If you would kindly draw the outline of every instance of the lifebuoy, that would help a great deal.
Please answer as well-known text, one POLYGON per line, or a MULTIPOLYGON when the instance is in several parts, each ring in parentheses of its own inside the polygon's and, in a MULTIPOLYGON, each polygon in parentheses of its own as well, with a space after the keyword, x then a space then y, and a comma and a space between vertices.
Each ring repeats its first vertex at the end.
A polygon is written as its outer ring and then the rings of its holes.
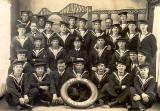
POLYGON ((80 78, 74 78, 72 79, 71 79, 67 81, 62 85, 61 90, 61 96, 64 102, 68 105, 75 108, 86 108, 94 104, 94 103, 97 99, 98 95, 98 92, 96 86, 90 81, 86 79, 80 78), (91 93, 90 97, 86 100, 81 102, 74 101, 70 96, 69 98, 68 92, 68 88, 72 85, 74 84, 81 84, 85 85, 90 89, 91 93))

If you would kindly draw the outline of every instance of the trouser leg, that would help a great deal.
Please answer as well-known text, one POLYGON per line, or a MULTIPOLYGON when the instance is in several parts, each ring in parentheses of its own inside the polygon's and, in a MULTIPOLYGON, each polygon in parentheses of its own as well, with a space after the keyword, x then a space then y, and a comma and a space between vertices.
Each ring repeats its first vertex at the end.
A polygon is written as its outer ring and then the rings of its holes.
POLYGON ((110 96, 115 97, 119 96, 118 95, 115 88, 111 87, 109 84, 105 84, 103 88, 102 87, 102 92, 107 92, 110 96))
POLYGON ((134 108, 139 108, 139 106, 141 103, 141 101, 137 101, 133 100, 133 96, 134 98, 135 94, 137 94, 137 93, 134 87, 131 87, 130 90, 130 97, 131 107, 134 108))
POLYGON ((15 106, 19 104, 19 98, 15 96, 11 95, 13 94, 6 93, 5 95, 5 99, 9 106, 15 106))
POLYGON ((78 100, 79 98, 79 92, 77 88, 70 88, 68 92, 69 97, 73 99, 74 100, 78 100))
POLYGON ((147 95, 149 96, 149 100, 150 101, 146 102, 143 101, 144 106, 147 108, 153 107, 151 106, 154 104, 156 97, 155 99, 156 95, 153 91, 153 93, 148 93, 147 95))
POLYGON ((114 97, 109 94, 107 89, 109 89, 108 86, 109 88, 109 84, 107 82, 99 91, 98 99, 101 99, 105 102, 103 103, 107 103, 114 97))
POLYGON ((118 103, 123 104, 121 103, 125 103, 129 101, 129 97, 130 93, 129 94, 130 88, 126 88, 123 92, 122 90, 122 93, 119 94, 117 98, 118 103))
POLYGON ((48 101, 51 102, 52 100, 52 96, 50 92, 46 90, 47 91, 42 91, 40 95, 42 100, 48 101))
POLYGON ((32 88, 29 93, 29 96, 30 104, 33 104, 31 105, 35 104, 35 98, 37 98, 39 94, 39 89, 37 88, 32 88))

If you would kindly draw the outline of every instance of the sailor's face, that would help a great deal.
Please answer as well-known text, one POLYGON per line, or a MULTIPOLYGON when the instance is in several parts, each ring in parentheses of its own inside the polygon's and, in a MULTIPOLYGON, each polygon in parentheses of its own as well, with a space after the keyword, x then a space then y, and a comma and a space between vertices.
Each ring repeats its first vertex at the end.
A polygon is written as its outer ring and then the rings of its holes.
POLYGON ((44 66, 39 66, 37 67, 36 68, 36 73, 39 75, 37 76, 42 76, 43 75, 45 70, 44 66))
POLYGON ((98 39, 97 41, 97 45, 102 45, 100 46, 104 45, 105 41, 104 39, 98 39))
POLYGON ((100 63, 97 67, 98 71, 104 71, 105 69, 105 65, 101 63, 101 65, 100 63))
POLYGON ((40 18, 38 22, 38 23, 40 26, 44 26, 45 24, 45 19, 41 18, 40 18))
POLYGON ((63 71, 65 70, 66 66, 66 64, 65 63, 61 63, 57 65, 58 70, 63 71))
POLYGON ((59 45, 59 41, 55 39, 56 40, 52 40, 51 43, 51 45, 57 47, 59 45))
POLYGON ((42 41, 40 40, 35 40, 34 43, 35 47, 39 48, 40 46, 41 48, 42 41))
POLYGON ((84 68, 84 64, 82 63, 76 63, 75 66, 75 68, 79 71, 83 70, 84 68))
POLYGON ((18 32, 20 35, 24 35, 26 31, 26 29, 24 28, 18 28, 18 32))
POLYGON ((33 32, 37 30, 37 24, 35 23, 31 23, 30 28, 32 32, 33 30, 33 32))
POLYGON ((126 66, 122 64, 118 63, 117 68, 118 72, 124 72, 126 68, 126 66))
POLYGON ((51 30, 52 29, 52 25, 50 24, 46 24, 45 27, 46 30, 51 30))
POLYGON ((140 24, 139 27, 140 25, 140 29, 143 33, 143 31, 147 31, 148 27, 148 25, 146 24, 140 24))
POLYGON ((101 23, 97 22, 95 22, 94 25, 94 29, 96 30, 100 30, 101 28, 101 23))
POLYGON ((146 58, 146 56, 142 55, 144 54, 138 53, 138 61, 141 63, 145 62, 146 58))
POLYGON ((17 74, 22 73, 23 69, 23 68, 22 64, 17 64, 19 65, 15 65, 13 68, 14 74, 17 74))
POLYGON ((79 48, 81 47, 81 41, 74 41, 74 47, 78 49, 79 48))
POLYGON ((126 44, 126 42, 122 41, 118 41, 118 43, 117 43, 119 48, 122 49, 124 49, 126 44))
POLYGON ((17 57, 18 61, 24 61, 26 58, 25 54, 17 54, 17 57))
POLYGON ((130 31, 135 31, 136 27, 136 25, 134 24, 129 24, 128 27, 130 31))
POLYGON ((67 27, 65 25, 61 25, 60 28, 60 29, 62 33, 67 31, 67 27))
POLYGON ((106 24, 106 28, 111 28, 112 22, 112 20, 110 19, 106 19, 105 22, 106 24))
POLYGON ((140 69, 140 74, 142 78, 146 79, 148 77, 149 69, 148 67, 145 67, 140 69))
POLYGON ((112 30, 113 33, 116 34, 119 32, 119 28, 117 27, 113 27, 112 30))
POLYGON ((29 17, 29 15, 25 13, 24 15, 23 13, 21 17, 24 22, 28 21, 29 17))
POLYGON ((123 23, 127 21, 127 16, 122 14, 120 17, 120 19, 122 22, 123 23))
POLYGON ((79 27, 80 29, 84 29, 86 24, 84 21, 79 21, 79 27))
POLYGON ((136 58, 138 58, 136 53, 131 53, 129 54, 131 61, 134 61, 138 59, 136 58))
POLYGON ((76 24, 76 20, 74 19, 70 19, 69 22, 69 24, 73 26, 74 25, 76 24))

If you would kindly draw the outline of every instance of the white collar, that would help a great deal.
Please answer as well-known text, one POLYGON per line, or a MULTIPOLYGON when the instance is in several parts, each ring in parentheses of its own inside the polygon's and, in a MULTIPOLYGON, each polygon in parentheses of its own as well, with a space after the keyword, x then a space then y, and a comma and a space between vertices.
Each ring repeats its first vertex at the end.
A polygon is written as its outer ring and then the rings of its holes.
POLYGON ((22 73, 19 79, 21 80, 19 82, 18 80, 14 75, 12 72, 9 76, 13 78, 14 78, 14 80, 17 85, 17 86, 21 87, 22 83, 22 81, 24 73, 22 73))
POLYGON ((91 30, 92 34, 97 37, 98 37, 104 35, 104 32, 100 32, 100 35, 98 36, 97 35, 95 31, 91 30))
POLYGON ((97 52, 99 57, 101 57, 104 51, 107 47, 106 45, 102 50, 101 48, 100 52, 96 47, 96 45, 95 43, 95 47, 94 47, 97 52))
POLYGON ((96 70, 95 74, 99 81, 100 81, 104 78, 106 77, 107 73, 107 71, 104 72, 103 75, 101 75, 102 78, 99 78, 100 76, 97 71, 96 70))
POLYGON ((61 73, 58 69, 58 73, 61 74, 63 74, 61 76, 64 74, 65 70, 62 72, 61 73))
POLYGON ((43 80, 47 75, 49 73, 44 73, 42 77, 40 79, 35 72, 34 74, 33 72, 33 74, 36 78, 38 81, 43 81, 43 80))
MULTIPOLYGON (((58 52, 62 50, 64 48, 60 46, 58 49, 56 49, 58 51, 58 52)), ((53 50, 56 50, 54 49, 53 49, 50 47, 49 46, 49 50, 53 52, 55 52, 53 50)))
POLYGON ((147 78, 146 79, 144 83, 140 75, 137 75, 142 86, 143 88, 144 86, 149 80, 154 78, 155 77, 151 76, 147 78))
POLYGON ((75 47, 76 52, 77 51, 81 50, 79 49, 81 48, 76 49, 75 47))
POLYGON ((135 37, 135 36, 139 34, 140 33, 136 32, 133 34, 132 35, 134 36, 129 36, 131 35, 128 31, 127 33, 129 40, 130 40, 135 37))
MULTIPOLYGON (((80 76, 83 77, 83 75, 88 71, 83 71, 80 76)), ((73 72, 76 77, 77 77, 77 74, 73 68, 73 72)))
POLYGON ((124 72, 125 74, 122 78, 122 79, 120 79, 118 74, 115 72, 113 72, 113 73, 117 79, 117 81, 118 79, 121 85, 122 81, 125 77, 129 75, 129 73, 124 72))
POLYGON ((55 57, 56 58, 59 52, 61 52, 62 49, 63 51, 63 47, 59 47, 59 49, 57 50, 55 50, 50 47, 49 48, 49 49, 55 57))
POLYGON ((71 33, 67 33, 64 38, 64 35, 60 35, 58 32, 57 35, 63 40, 64 44, 66 40, 70 34, 71 33))
POLYGON ((24 25, 25 25, 25 29, 30 23, 30 21, 26 22, 22 22, 21 20, 16 20, 19 22, 24 25))
POLYGON ((76 29, 76 30, 79 34, 80 36, 81 34, 82 38, 88 33, 88 30, 84 30, 84 31, 83 35, 80 30, 76 29))
POLYGON ((121 58, 124 54, 130 51, 127 49, 126 49, 123 54, 121 57, 121 55, 119 50, 115 50, 115 51, 121 58))
POLYGON ((139 38, 141 43, 144 39, 145 38, 151 35, 153 33, 149 33, 147 34, 142 36, 141 32, 140 34, 139 32, 139 38))
POLYGON ((33 52, 33 54, 37 57, 40 53, 41 52, 45 49, 43 48, 40 49, 40 51, 39 49, 37 53, 35 49, 33 49, 34 54, 33 52))
POLYGON ((52 35, 56 33, 52 31, 49 32, 51 32, 48 37, 48 34, 45 33, 45 31, 42 32, 48 39, 52 36, 54 36, 52 35))
POLYGON ((19 41, 20 45, 21 43, 22 48, 25 42, 28 38, 28 37, 24 35, 26 37, 23 39, 19 38, 19 36, 16 37, 17 41, 19 41))

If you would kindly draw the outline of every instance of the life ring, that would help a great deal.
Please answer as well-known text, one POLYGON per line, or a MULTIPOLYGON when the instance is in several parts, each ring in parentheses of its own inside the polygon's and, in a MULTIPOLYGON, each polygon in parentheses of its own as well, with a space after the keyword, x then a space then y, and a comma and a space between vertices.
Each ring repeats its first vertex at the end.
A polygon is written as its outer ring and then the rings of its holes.
POLYGON ((70 106, 76 108, 86 108, 94 104, 94 103, 97 99, 98 95, 98 91, 95 85, 90 81, 86 79, 80 78, 72 78, 74 79, 70 79, 63 84, 61 88, 61 96, 64 102, 65 103, 70 106), (68 88, 72 85, 74 84, 82 84, 86 86, 88 88, 89 88, 91 93, 90 97, 86 100, 81 102, 78 102, 74 100, 70 97, 69 98, 68 92, 68 88))

